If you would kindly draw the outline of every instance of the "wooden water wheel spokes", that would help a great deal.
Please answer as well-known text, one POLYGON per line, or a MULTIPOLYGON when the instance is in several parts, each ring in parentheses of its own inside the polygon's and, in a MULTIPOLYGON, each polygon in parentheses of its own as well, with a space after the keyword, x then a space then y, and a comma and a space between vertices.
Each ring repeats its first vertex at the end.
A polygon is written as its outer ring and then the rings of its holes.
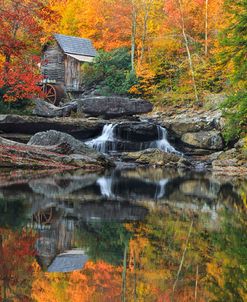
POLYGON ((52 218, 53 210, 52 208, 47 208, 49 209, 42 209, 35 213, 34 216, 34 220, 39 224, 43 224, 45 225, 50 223, 52 218))
POLYGON ((42 89, 45 96, 45 100, 50 103, 54 105, 57 105, 58 101, 56 87, 54 85, 50 84, 43 84, 43 85, 42 89))

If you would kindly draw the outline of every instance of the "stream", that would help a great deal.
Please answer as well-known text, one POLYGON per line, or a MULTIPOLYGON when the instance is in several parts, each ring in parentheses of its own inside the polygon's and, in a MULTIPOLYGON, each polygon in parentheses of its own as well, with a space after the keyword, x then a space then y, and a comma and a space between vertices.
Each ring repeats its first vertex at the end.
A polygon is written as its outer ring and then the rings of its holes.
POLYGON ((0 268, 1 300, 16 301, 12 297, 18 297, 19 301, 168 301, 195 301, 195 294, 198 301, 246 301, 247 260, 246 203, 246 181, 227 179, 203 172, 184 172, 158 168, 137 167, 123 169, 117 168, 109 170, 102 174, 94 173, 85 174, 81 171, 63 173, 14 181, 0 185, 0 268))

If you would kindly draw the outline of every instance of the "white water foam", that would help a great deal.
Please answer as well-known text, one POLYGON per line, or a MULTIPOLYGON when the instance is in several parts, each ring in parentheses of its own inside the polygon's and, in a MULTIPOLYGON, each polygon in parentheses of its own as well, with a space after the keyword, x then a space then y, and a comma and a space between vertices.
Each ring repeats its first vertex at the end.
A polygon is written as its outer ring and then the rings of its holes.
MULTIPOLYGON (((103 127, 102 134, 98 137, 89 141, 85 142, 88 146, 93 148, 100 152, 104 153, 108 153, 110 151, 116 151, 115 145, 114 130, 117 126, 117 124, 108 124, 103 127)), ((181 154, 168 142, 167 135, 167 130, 161 126, 157 125, 158 137, 158 139, 147 144, 148 143, 140 143, 140 150, 146 149, 149 148, 156 148, 166 152, 181 154)))
MULTIPOLYGON (((108 124, 103 127, 102 134, 98 137, 87 142, 85 142, 87 145, 95 149, 100 152, 105 153, 107 153, 107 143, 112 142, 114 142, 114 128, 117 126, 112 124, 108 124)), ((112 151, 114 151, 113 149, 112 151)))
POLYGON ((167 182, 168 184, 169 179, 163 179, 159 181, 158 185, 158 189, 156 194, 155 199, 159 199, 163 197, 165 194, 165 190, 167 182))
POLYGON ((157 124, 158 137, 159 138, 155 141, 151 143, 151 147, 153 148, 157 148, 163 151, 173 153, 180 153, 168 142, 167 135, 167 130, 164 128, 158 125, 157 124))
POLYGON ((101 195, 108 198, 113 197, 114 197, 114 195, 112 191, 112 181, 113 181, 112 177, 102 177, 97 180, 97 184, 99 185, 101 193, 101 195))

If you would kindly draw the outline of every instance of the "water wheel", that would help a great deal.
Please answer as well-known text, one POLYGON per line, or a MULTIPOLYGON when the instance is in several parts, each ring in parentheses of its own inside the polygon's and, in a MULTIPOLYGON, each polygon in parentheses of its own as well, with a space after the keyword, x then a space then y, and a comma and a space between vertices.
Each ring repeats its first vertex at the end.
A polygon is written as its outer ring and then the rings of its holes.
POLYGON ((46 84, 43 84, 42 88, 44 95, 44 99, 48 102, 56 106, 58 106, 62 99, 63 98, 65 97, 65 93, 62 87, 61 86, 48 83, 44 83, 46 84))
POLYGON ((45 225, 50 223, 53 216, 53 209, 51 208, 47 208, 49 209, 44 209, 40 210, 34 214, 34 220, 39 224, 43 224, 45 225))

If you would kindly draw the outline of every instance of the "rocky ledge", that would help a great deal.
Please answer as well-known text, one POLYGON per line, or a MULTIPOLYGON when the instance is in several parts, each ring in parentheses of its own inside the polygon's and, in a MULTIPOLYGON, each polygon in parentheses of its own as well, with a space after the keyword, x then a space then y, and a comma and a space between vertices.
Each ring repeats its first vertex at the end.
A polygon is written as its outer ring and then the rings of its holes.
POLYGON ((79 141, 67 134, 52 130, 46 132, 38 133, 32 137, 28 144, 24 144, 0 138, 0 151, 1 155, 0 160, 0 166, 7 168, 48 169, 49 168, 65 170, 71 169, 82 168, 86 170, 101 170, 112 165, 109 159, 98 152, 88 147, 83 143, 79 141))
POLYGON ((70 134, 76 138, 81 139, 85 139, 99 135, 102 131, 104 125, 107 122, 101 119, 89 118, 73 118, 69 117, 53 118, 48 118, 33 116, 7 115, 0 115, 0 136, 13 139, 16 137, 18 141, 23 142, 27 142, 32 135, 42 131, 46 131, 51 129, 70 134))
POLYGON ((245 140, 241 139, 233 146, 235 147, 225 151, 224 151, 212 154, 211 156, 212 162, 212 170, 217 174, 226 174, 237 175, 235 174, 242 175, 247 175, 247 150, 245 149, 244 148, 245 144, 245 140))
POLYGON ((77 100, 78 105, 77 112, 82 113, 92 116, 102 116, 108 118, 113 118, 120 117, 129 116, 146 113, 151 112, 154 106, 149 102, 145 100, 139 99, 130 99, 126 97, 112 96, 107 97, 105 96, 95 96, 89 97, 83 99, 77 100))
POLYGON ((176 168, 187 168, 192 167, 190 163, 184 158, 177 154, 170 153, 162 151, 158 149, 155 149, 152 148, 137 152, 124 152, 121 157, 123 161, 128 162, 133 162, 137 164, 144 165, 157 166, 176 168))

